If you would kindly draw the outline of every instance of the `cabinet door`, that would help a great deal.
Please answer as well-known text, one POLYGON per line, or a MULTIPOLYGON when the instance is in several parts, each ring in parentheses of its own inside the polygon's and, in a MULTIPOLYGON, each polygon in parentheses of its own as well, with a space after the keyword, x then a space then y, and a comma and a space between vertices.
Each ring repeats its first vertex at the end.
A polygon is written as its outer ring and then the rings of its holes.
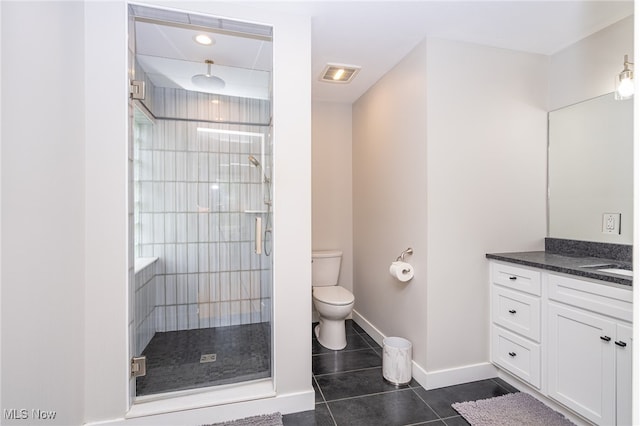
POLYGON ((550 396, 598 425, 615 425, 615 339, 616 327, 615 323, 599 315, 549 302, 548 343, 548 373, 549 395, 550 396))
POLYGON ((632 425, 632 420, 631 416, 632 414, 632 326, 618 323, 615 343, 616 361, 616 403, 617 425, 632 425))

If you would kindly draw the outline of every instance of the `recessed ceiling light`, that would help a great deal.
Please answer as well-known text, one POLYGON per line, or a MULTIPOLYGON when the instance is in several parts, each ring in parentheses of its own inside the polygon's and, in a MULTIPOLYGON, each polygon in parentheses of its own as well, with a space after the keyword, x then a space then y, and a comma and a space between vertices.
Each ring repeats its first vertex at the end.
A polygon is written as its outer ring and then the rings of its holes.
POLYGON ((196 43, 207 46, 214 44, 214 40, 209 36, 205 34, 199 34, 193 37, 193 38, 196 43))
POLYGON ((361 67, 352 65, 338 64, 330 64, 332 63, 326 65, 320 77, 320 81, 335 83, 349 83, 356 75, 359 71, 361 67))

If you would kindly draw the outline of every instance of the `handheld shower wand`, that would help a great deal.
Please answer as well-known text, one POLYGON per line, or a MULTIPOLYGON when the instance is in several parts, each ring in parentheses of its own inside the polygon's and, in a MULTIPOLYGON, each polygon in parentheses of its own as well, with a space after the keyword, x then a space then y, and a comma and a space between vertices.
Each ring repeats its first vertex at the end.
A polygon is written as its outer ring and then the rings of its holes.
POLYGON ((248 158, 251 163, 255 166, 257 167, 261 167, 261 165, 259 161, 252 155, 249 155, 248 158))
POLYGON ((249 155, 248 158, 251 164, 261 170, 263 175, 263 181, 266 183, 270 183, 270 179, 267 177, 261 164, 253 155, 249 155))
POLYGON ((268 256, 271 254, 271 249, 268 245, 269 241, 268 237, 272 237, 272 230, 270 222, 271 220, 271 209, 272 205, 271 196, 271 180, 267 176, 260 162, 253 155, 249 155, 248 158, 249 161, 254 167, 259 168, 263 176, 263 182, 267 184, 267 191, 266 198, 263 202, 267 205, 266 220, 266 225, 264 231, 264 239, 263 237, 264 251, 265 255, 268 256))

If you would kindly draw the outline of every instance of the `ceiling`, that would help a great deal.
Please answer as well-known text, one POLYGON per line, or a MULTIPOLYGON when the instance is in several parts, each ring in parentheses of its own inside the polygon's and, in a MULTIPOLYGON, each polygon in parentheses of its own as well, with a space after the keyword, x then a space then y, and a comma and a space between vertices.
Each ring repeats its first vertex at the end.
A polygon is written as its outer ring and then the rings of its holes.
MULTIPOLYGON (((312 26, 312 100, 352 103, 405 56, 414 47, 426 37, 436 37, 546 55, 552 54, 624 18, 633 14, 633 1, 433 1, 288 1, 282 2, 258 1, 243 3, 248 7, 275 10, 290 14, 311 16, 312 26), (362 66, 361 71, 350 84, 332 84, 319 81, 319 76, 327 63, 338 63, 362 66)), ((248 70, 253 79, 249 83, 260 86, 260 74, 270 67, 271 45, 262 41, 260 46, 232 44, 240 41, 215 35, 216 44, 209 49, 216 54, 211 58, 220 65, 248 70), (231 59, 231 55, 221 54, 225 50, 230 53, 248 52, 244 58, 231 59), (244 61, 241 65, 234 61, 244 61)), ((205 66, 201 55, 191 55, 199 58, 183 77, 188 79, 196 73, 204 73, 205 66)), ((159 38, 158 34, 147 37, 150 47, 160 39, 175 44, 172 34, 166 33, 159 38)), ((156 52, 148 55, 166 59, 167 53, 156 52)), ((460 66, 472 68, 472 64, 466 64, 461 57, 460 66)), ((212 73, 224 75, 224 67, 212 73)), ((184 39, 193 44, 190 36, 184 39)), ((155 64, 160 72, 163 66, 155 64)))
POLYGON ((245 37, 217 32, 209 32, 187 26, 175 25, 161 25, 155 22, 138 21, 135 28, 136 40, 136 52, 138 61, 156 87, 182 88, 191 91, 209 92, 225 95, 261 99, 270 99, 270 72, 272 68, 272 43, 260 37, 245 37), (224 88, 210 91, 197 86, 192 80, 193 76, 207 73, 208 69, 205 60, 214 60, 210 73, 226 82, 224 88), (193 38, 199 34, 208 34, 214 41, 212 45, 206 46, 196 43, 193 38))

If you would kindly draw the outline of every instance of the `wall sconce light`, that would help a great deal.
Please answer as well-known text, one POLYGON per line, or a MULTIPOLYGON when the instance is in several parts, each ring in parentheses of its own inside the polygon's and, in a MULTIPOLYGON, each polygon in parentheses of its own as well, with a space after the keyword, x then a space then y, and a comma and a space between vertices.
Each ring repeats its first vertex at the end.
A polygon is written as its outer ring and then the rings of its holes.
POLYGON ((633 70, 628 67, 635 65, 633 63, 628 61, 628 55, 624 55, 624 67, 622 71, 615 77, 615 100, 621 100, 628 99, 632 97, 634 93, 634 79, 633 70))

